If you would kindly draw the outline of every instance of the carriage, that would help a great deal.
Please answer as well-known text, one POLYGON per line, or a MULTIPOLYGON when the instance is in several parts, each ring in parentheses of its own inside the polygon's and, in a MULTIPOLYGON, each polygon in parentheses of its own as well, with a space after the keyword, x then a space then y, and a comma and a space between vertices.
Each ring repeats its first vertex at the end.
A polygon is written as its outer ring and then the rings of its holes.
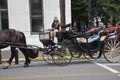
MULTIPOLYGON (((39 34, 39 38, 40 42, 42 42, 44 46, 44 48, 39 47, 34 45, 27 45, 23 43, 7 42, 0 42, 0 46, 11 46, 14 50, 14 48, 18 48, 23 51, 26 50, 27 50, 29 54, 24 54, 26 59, 25 66, 26 67, 28 67, 30 62, 29 58, 27 57, 34 58, 38 57, 38 52, 41 51, 42 51, 42 56, 44 61, 48 63, 54 63, 61 66, 70 64, 73 58, 80 58, 81 56, 89 60, 95 60, 99 58, 103 55, 105 59, 109 62, 119 62, 120 60, 120 53, 119 49, 120 47, 120 43, 119 41, 115 39, 115 35, 120 34, 118 33, 114 33, 107 35, 109 34, 103 33, 105 32, 95 35, 97 34, 92 33, 88 34, 76 32, 71 31, 71 29, 67 30, 69 31, 62 31, 58 32, 56 38, 57 36, 57 43, 54 43, 51 39, 50 33, 48 32, 44 32, 39 34)), ((11 38, 14 40, 15 40, 16 36, 15 34, 15 38, 11 38)), ((13 57, 9 59, 12 61, 13 57)))
POLYGON ((105 59, 109 62, 119 62, 120 60, 120 53, 119 49, 120 45, 120 42, 115 39, 115 35, 120 34, 118 33, 113 33, 107 34, 104 32, 99 33, 99 36, 97 33, 97 35, 93 33, 88 34, 82 33, 74 32, 70 30, 68 31, 63 31, 57 32, 57 36, 58 42, 57 44, 52 41, 51 40, 49 32, 40 33, 39 36, 40 41, 42 42, 45 48, 42 54, 43 59, 48 63, 53 63, 53 62, 58 65, 68 65, 70 63, 73 58, 80 58, 81 56, 89 60, 95 60, 99 58, 103 55, 105 59))

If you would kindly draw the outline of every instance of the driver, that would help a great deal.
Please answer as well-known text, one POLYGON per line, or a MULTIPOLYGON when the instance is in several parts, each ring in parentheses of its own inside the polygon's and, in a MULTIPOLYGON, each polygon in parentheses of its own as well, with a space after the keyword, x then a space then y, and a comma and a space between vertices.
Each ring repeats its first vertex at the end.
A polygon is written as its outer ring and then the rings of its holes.
POLYGON ((61 25, 57 17, 54 17, 54 19, 52 25, 52 30, 50 32, 51 38, 54 42, 54 38, 56 37, 56 33, 60 31, 61 31, 61 25))

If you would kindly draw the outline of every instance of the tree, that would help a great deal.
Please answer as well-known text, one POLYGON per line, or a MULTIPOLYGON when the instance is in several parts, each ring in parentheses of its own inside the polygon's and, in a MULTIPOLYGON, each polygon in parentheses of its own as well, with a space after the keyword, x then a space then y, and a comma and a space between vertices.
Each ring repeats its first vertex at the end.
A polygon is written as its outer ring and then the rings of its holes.
POLYGON ((72 22, 73 24, 76 23, 76 26, 75 26, 77 29, 78 32, 81 26, 83 20, 83 23, 87 23, 87 21, 86 20, 88 19, 86 19, 88 14, 87 15, 87 10, 86 10, 88 6, 87 4, 87 0, 71 0, 72 4, 72 22))
MULTIPOLYGON (((118 22, 120 20, 120 6, 119 3, 120 3, 120 0, 91 0, 91 2, 92 3, 91 6, 92 6, 92 11, 91 12, 92 17, 100 16, 99 17, 106 17, 109 22, 112 22, 113 24, 116 24, 116 22, 118 22), (114 20, 116 20, 116 22, 114 20), (113 22, 115 22, 115 23, 113 23, 113 22)), ((85 22, 87 26, 87 23, 88 21, 86 19, 88 18, 88 0, 71 0, 72 3, 72 20, 73 20, 73 22, 76 22, 77 23, 77 27, 80 27, 81 25, 79 25, 80 22, 85 22)))
POLYGON ((65 0, 59 0, 60 4, 60 10, 61 22, 62 25, 65 25, 66 21, 65 23, 65 0))

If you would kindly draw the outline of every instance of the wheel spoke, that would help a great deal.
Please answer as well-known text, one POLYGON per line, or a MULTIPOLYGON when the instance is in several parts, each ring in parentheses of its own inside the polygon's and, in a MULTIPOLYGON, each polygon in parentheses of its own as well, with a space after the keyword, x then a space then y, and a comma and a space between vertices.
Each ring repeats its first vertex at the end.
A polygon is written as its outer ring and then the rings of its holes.
POLYGON ((53 56, 53 60, 55 64, 63 66, 63 65, 67 65, 71 62, 72 58, 71 52, 69 51, 70 50, 65 47, 63 45, 61 48, 57 48, 54 55, 53 56))
POLYGON ((107 43, 105 45, 104 50, 104 54, 103 54, 105 58, 108 62, 116 62, 120 61, 120 42, 118 42, 114 39, 108 39, 107 43))

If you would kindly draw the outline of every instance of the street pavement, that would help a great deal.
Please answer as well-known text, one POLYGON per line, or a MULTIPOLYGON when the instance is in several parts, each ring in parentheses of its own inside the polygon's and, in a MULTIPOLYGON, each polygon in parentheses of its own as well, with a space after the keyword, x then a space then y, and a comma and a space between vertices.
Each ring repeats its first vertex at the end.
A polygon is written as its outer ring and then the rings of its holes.
POLYGON ((104 58, 101 58, 96 61, 89 61, 85 59, 76 60, 72 60, 71 64, 70 64, 66 66, 58 66, 54 64, 48 64, 43 61, 32 61, 32 64, 31 62, 30 67, 25 68, 23 67, 24 63, 22 62, 19 63, 19 65, 15 65, 13 62, 12 65, 7 69, 2 69, 2 65, 0 65, 0 80, 120 80, 120 63, 110 63, 106 62, 104 58))

